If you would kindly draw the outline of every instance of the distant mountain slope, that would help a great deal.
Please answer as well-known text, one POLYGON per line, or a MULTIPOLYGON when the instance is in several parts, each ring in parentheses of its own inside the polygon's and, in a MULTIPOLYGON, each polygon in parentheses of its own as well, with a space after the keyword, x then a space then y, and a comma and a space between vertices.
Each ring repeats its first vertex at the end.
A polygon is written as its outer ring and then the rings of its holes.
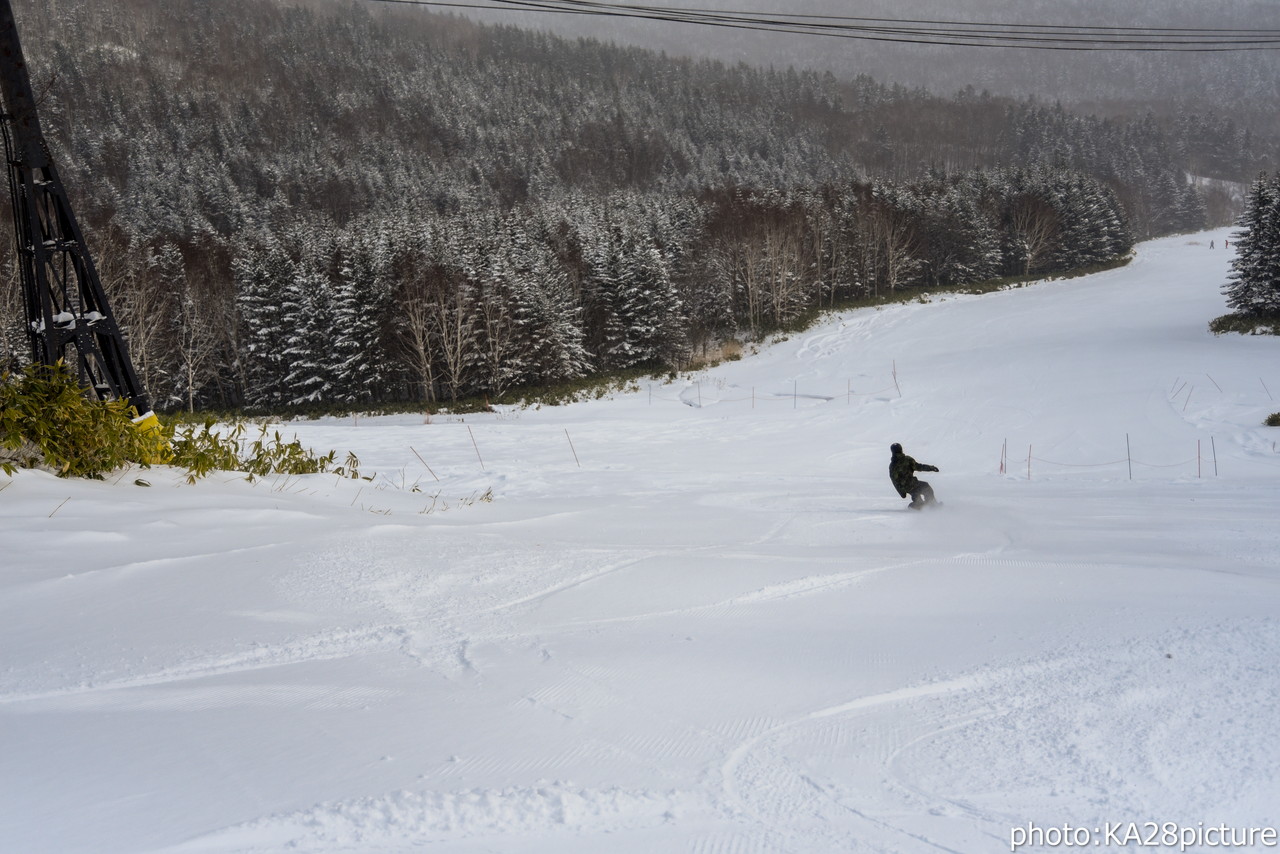
POLYGON ((227 235, 286 216, 319 212, 339 220, 409 200, 445 208, 472 200, 506 206, 576 190, 607 192, 622 189, 676 193, 716 186, 790 187, 815 185, 863 175, 910 180, 923 169, 1048 164, 1079 169, 1144 196, 1131 210, 1139 238, 1169 230, 1158 218, 1173 205, 1163 194, 1187 172, 1250 180, 1259 157, 1240 149, 1226 127, 1196 125, 1197 150, 1234 151, 1250 162, 1202 168, 1184 140, 1149 119, 1104 122, 1050 108, 967 93, 943 98, 859 78, 682 59, 590 41, 575 41, 379 4, 311 3, 307 6, 250 0, 176 4, 162 0, 101 0, 97 2, 17 0, 16 11, 38 85, 45 89, 45 125, 72 187, 98 219, 114 218, 138 236, 227 235))
MULTIPOLYGON (((968 85, 1003 96, 1034 97, 1116 117, 1149 110, 1165 119, 1214 124, 1227 131, 1236 151, 1260 145, 1273 160, 1280 137, 1280 118, 1273 106, 1280 98, 1280 50, 1175 53, 1015 50, 911 44, 895 41, 860 40, 669 24, 624 18, 523 13, 504 11, 466 13, 490 21, 546 29, 569 35, 585 35, 687 55, 784 67, 789 65, 849 77, 860 74, 948 95, 968 85)), ((1218 30, 1280 30, 1280 9, 1270 0, 1227 0, 1210 4, 1199 0, 1163 0, 1157 4, 1121 0, 862 0, 854 5, 843 0, 798 0, 785 4, 752 3, 747 0, 651 0, 650 7, 696 7, 721 10, 757 10, 771 5, 789 14, 1023 25, 1064 25, 1078 27, 1218 30)))

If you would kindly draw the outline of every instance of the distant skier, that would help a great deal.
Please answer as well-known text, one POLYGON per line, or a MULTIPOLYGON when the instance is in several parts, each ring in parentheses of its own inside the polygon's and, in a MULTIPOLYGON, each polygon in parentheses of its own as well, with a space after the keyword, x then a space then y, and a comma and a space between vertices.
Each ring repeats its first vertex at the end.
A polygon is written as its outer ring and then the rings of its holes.
POLYGON ((913 458, 904 454, 901 444, 895 443, 890 446, 892 454, 889 469, 891 481, 901 497, 905 498, 909 493, 913 502, 908 506, 912 509, 920 509, 926 505, 935 503, 934 491, 927 482, 919 481, 915 476, 915 471, 940 471, 936 466, 920 464, 913 458))

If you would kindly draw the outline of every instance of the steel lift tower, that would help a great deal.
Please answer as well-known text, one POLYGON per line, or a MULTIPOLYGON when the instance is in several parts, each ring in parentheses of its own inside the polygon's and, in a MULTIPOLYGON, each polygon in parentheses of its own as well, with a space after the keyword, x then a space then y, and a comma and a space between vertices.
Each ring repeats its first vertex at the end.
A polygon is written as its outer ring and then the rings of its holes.
POLYGON ((109 306, 98 275, 41 130, 33 91, 9 0, 0 0, 0 95, 4 113, 3 130, 26 324, 34 363, 53 364, 62 359, 77 370, 83 384, 92 388, 100 399, 124 400, 135 409, 139 425, 149 427, 156 423, 149 399, 131 363, 125 339, 109 306))

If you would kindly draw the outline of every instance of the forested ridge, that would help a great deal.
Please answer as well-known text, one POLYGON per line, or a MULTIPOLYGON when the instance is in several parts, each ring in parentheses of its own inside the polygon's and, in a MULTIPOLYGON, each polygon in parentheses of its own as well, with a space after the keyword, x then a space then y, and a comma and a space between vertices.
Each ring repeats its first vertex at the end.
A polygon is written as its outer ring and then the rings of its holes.
MULTIPOLYGON (((808 68, 848 77, 864 74, 948 94, 963 84, 1013 97, 1036 97, 1100 115, 1122 117, 1149 111, 1194 138, 1205 127, 1219 144, 1195 145, 1188 152, 1193 173, 1225 178, 1245 164, 1274 159, 1280 139, 1280 116, 1274 106, 1280 98, 1280 54, 1273 50, 1171 52, 1158 50, 1120 51, 1010 49, 795 35, 739 29, 667 25, 627 18, 525 13, 504 10, 487 12, 489 20, 550 29, 567 35, 597 35, 674 53, 770 66, 808 68)), ((777 10, 797 14, 836 16, 836 22, 875 19, 940 22, 933 29, 946 35, 959 29, 943 22, 996 22, 980 29, 1008 33, 1015 27, 1037 31, 1058 25, 1124 35, 1155 28, 1167 33, 1223 33, 1274 30, 1280 26, 1280 10, 1272 0, 1161 0, 1157 3, 1136 3, 1129 0, 862 0, 798 0, 777 10)), ((703 0, 698 7, 733 11, 753 8, 740 0, 703 0)), ((649 0, 650 7, 691 6, 682 0, 649 0)))
MULTIPOLYGON (((451 399, 634 366, 679 366, 707 345, 776 328, 815 306, 899 291, 1069 270, 1122 257, 1137 238, 1196 228, 1225 215, 1224 201, 1187 183, 1190 161, 1215 158, 1217 177, 1245 179, 1263 163, 1204 122, 1163 124, 1149 114, 1122 121, 1077 115, 1057 106, 997 98, 968 89, 947 98, 858 78, 706 62, 369 4, 143 0, 14 0, 41 105, 43 123, 145 382, 156 401, 169 406, 249 406, 451 399)), ((7 353, 22 353, 15 284, 6 289, 7 353)))

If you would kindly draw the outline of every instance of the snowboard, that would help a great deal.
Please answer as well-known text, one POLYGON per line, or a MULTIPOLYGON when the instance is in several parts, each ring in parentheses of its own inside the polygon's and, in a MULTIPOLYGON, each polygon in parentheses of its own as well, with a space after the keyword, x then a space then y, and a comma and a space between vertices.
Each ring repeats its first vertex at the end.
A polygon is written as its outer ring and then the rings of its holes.
POLYGON ((942 507, 943 503, 940 501, 935 500, 935 501, 917 506, 912 504, 907 505, 907 509, 916 511, 920 511, 926 509, 933 509, 942 507))

